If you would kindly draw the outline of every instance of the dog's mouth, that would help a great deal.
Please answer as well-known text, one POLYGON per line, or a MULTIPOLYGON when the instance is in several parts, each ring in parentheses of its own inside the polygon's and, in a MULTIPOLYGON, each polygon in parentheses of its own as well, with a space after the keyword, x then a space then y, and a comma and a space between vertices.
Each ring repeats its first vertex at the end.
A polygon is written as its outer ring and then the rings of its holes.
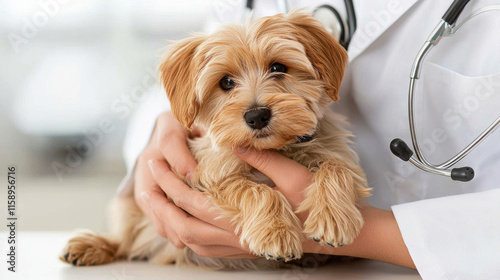
POLYGON ((314 132, 313 134, 309 135, 298 136, 297 138, 297 142, 295 143, 303 143, 308 142, 312 140, 313 140, 316 135, 314 132))
MULTIPOLYGON (((312 133, 314 134, 308 134, 296 137, 297 140, 296 143, 303 143, 311 141, 316 135, 316 133, 312 133)), ((273 135, 271 132, 261 132, 253 136, 258 139, 262 139, 270 137, 273 135)))
POLYGON ((256 138, 261 139, 266 138, 272 136, 272 133, 264 132, 262 133, 260 133, 255 136, 256 138))

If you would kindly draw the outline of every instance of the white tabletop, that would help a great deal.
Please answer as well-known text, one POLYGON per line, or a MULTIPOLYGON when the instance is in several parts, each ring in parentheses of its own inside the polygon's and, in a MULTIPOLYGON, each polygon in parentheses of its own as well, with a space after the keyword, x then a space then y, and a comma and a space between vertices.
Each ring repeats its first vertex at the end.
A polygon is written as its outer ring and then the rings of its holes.
POLYGON ((20 279, 24 280, 33 279, 39 280, 44 279, 56 280, 63 279, 80 280, 78 279, 107 280, 139 280, 144 279, 181 280, 185 279, 208 280, 212 279, 223 280, 255 279, 264 280, 269 279, 292 280, 339 279, 380 279, 387 280, 396 279, 400 280, 421 279, 416 271, 409 269, 376 261, 364 260, 359 260, 348 263, 334 264, 316 269, 296 269, 290 270, 237 272, 227 271, 208 271, 191 267, 178 267, 174 265, 155 265, 142 262, 120 262, 112 264, 93 267, 74 267, 62 262, 57 258, 66 241, 72 234, 68 232, 17 232, 17 256, 16 273, 7 270, 6 255, 6 232, 2 231, 0 235, 0 247, 2 263, 0 267, 0 278, 9 280, 20 279))

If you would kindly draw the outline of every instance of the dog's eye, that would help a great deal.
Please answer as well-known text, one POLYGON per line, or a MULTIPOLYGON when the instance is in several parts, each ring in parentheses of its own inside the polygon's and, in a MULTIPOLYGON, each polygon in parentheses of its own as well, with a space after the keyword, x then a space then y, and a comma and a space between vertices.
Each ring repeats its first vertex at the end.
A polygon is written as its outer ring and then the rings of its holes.
POLYGON ((222 90, 223 89, 224 91, 228 91, 232 89, 236 84, 233 79, 229 76, 225 76, 220 80, 219 84, 222 90))
POLYGON ((278 63, 273 63, 270 68, 270 72, 273 72, 286 73, 287 69, 285 65, 278 63))

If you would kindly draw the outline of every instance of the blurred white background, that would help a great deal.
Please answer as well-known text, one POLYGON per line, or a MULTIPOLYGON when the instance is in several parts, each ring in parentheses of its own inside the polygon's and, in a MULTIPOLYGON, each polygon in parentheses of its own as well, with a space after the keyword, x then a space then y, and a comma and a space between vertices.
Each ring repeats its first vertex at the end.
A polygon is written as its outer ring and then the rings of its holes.
MULTIPOLYGON (((128 120, 135 110, 152 90, 158 90, 156 66, 168 41, 186 37, 191 31, 203 31, 211 1, 203 0, 176 1, 132 0, 128 1, 108 0, 0 0, 0 132, 0 158, 2 169, 14 164, 18 171, 18 211, 20 230, 66 230, 76 228, 89 228, 99 231, 104 229, 104 205, 113 195, 119 182, 126 172, 121 151, 128 120)), ((0 198, 4 206, 6 191, 1 191, 0 198)))

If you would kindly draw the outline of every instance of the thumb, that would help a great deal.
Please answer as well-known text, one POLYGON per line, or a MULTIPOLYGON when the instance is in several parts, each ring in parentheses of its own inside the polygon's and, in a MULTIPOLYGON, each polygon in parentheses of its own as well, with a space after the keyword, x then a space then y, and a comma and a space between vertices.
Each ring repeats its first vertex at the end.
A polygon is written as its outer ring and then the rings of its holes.
POLYGON ((260 150, 241 148, 237 148, 233 150, 237 156, 270 178, 276 185, 279 191, 283 193, 285 197, 290 198, 288 193, 300 193, 311 183, 312 177, 312 173, 304 166, 295 161, 284 156, 275 151, 269 150, 260 150))
POLYGON ((244 148, 235 148, 234 151, 236 155, 249 164, 255 168, 263 173, 274 181, 275 178, 270 178, 277 175, 285 171, 286 170, 282 170, 283 166, 286 166, 289 159, 278 153, 274 151, 268 150, 259 150, 244 148))

